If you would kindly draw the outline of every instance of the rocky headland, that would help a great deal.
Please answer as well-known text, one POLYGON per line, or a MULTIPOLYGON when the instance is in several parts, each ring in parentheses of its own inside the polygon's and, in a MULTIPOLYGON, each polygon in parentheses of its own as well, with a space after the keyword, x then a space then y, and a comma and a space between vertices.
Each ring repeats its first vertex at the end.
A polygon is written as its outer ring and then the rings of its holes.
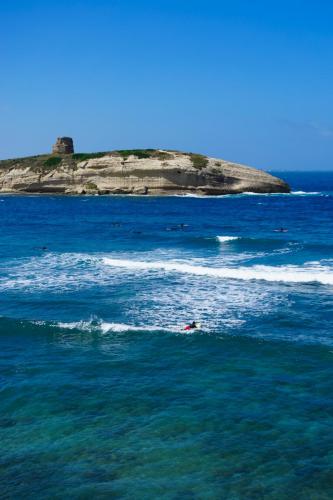
POLYGON ((74 153, 71 138, 58 138, 51 154, 0 161, 0 193, 47 193, 70 194, 135 194, 160 195, 193 193, 203 195, 214 195, 235 194, 244 192, 267 193, 286 193, 291 190, 284 181, 265 172, 257 169, 216 158, 212 158, 197 154, 155 149, 133 150, 124 150, 96 153, 74 153))

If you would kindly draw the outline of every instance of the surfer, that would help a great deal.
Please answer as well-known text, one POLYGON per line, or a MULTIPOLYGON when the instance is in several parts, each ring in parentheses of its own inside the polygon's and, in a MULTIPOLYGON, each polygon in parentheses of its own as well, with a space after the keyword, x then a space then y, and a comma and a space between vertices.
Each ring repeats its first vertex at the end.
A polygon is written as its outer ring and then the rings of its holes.
POLYGON ((194 321, 193 322, 189 324, 184 327, 184 330, 188 331, 189 330, 198 328, 199 325, 194 321))
POLYGON ((279 228, 274 230, 274 232, 287 232, 288 230, 288 229, 281 227, 279 228))

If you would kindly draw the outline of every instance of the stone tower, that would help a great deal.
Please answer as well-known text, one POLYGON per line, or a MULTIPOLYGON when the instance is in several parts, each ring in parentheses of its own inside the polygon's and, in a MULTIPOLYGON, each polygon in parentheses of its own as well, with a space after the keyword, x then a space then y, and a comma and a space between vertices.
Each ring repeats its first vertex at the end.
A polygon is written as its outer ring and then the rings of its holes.
POLYGON ((53 146, 52 151, 53 154, 70 154, 74 153, 74 149, 73 142, 72 138, 68 137, 58 137, 56 142, 53 146))

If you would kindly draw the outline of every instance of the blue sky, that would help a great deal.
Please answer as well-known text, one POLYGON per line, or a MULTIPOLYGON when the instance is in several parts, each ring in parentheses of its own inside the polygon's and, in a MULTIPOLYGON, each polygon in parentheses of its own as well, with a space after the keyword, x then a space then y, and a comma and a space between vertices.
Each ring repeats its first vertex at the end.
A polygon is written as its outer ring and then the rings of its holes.
POLYGON ((124 148, 157 147, 199 152, 270 170, 333 170, 333 1, 318 1, 164 0, 84 0, 78 1, 0 0, 0 29, 0 158, 30 155, 48 151, 58 135, 73 136, 77 151, 99 151, 124 148))

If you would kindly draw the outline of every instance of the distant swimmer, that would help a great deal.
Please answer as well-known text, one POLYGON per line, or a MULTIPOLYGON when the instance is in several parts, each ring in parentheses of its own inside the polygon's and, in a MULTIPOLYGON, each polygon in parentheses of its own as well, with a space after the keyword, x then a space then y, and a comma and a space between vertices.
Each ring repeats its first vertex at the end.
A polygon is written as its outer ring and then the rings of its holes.
POLYGON ((175 225, 177 226, 171 226, 166 229, 168 230, 177 231, 181 230, 182 232, 187 226, 188 228, 188 225, 183 223, 179 224, 175 225))
POLYGON ((275 231, 273 232, 288 232, 288 229, 281 227, 273 230, 275 231))
POLYGON ((200 328, 201 326, 201 324, 194 321, 193 322, 189 324, 184 327, 184 330, 187 331, 194 329, 200 328))
POLYGON ((39 250, 46 251, 48 248, 45 246, 40 246, 42 247, 36 246, 38 247, 33 247, 34 249, 39 250))
POLYGON ((188 225, 183 223, 182 223, 175 225, 166 227, 166 231, 184 231, 185 228, 189 226, 188 225))

